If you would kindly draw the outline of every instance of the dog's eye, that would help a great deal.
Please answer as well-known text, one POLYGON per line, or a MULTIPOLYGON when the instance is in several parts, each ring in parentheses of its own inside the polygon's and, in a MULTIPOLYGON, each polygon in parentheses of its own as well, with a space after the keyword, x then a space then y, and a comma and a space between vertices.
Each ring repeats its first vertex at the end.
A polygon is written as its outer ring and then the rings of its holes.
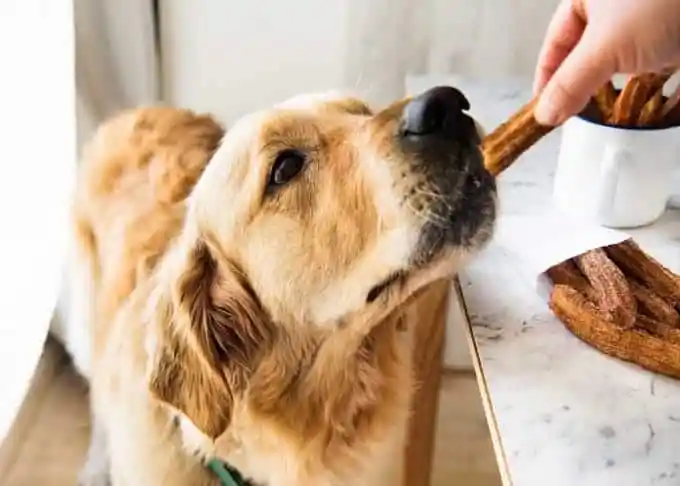
POLYGON ((280 153, 277 156, 272 167, 269 183, 272 186, 276 186, 285 184, 295 177, 303 168, 305 161, 305 155, 295 150, 285 150, 280 153))

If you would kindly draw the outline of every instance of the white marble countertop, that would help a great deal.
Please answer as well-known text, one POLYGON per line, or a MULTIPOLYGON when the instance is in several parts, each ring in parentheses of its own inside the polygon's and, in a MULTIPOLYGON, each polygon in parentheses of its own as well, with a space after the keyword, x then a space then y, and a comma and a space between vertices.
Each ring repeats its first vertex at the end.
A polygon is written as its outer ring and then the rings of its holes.
MULTIPOLYGON (((493 243, 461 276, 461 285, 470 319, 489 408, 488 415, 497 448, 500 466, 507 482, 517 486, 615 486, 680 485, 680 382, 660 376, 604 355, 580 341, 565 329, 531 287, 517 278, 522 263, 493 243)), ((504 214, 536 215, 551 208, 552 179, 560 137, 559 130, 539 143, 499 179, 501 210, 504 214)), ((530 98, 529 82, 518 80, 484 85, 447 76, 411 78, 409 92, 417 92, 439 84, 451 84, 460 87, 470 99, 473 113, 488 127, 494 127, 530 98)), ((645 249, 676 271, 680 271, 680 213, 672 210, 653 226, 630 232, 645 249)))

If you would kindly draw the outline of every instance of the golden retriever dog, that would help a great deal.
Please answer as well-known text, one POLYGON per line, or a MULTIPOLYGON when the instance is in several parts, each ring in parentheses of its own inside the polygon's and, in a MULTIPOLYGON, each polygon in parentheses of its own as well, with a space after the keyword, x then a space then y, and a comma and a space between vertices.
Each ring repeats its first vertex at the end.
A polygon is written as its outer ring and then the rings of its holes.
POLYGON ((433 281, 450 278, 467 258, 484 246, 492 234, 496 211, 495 180, 483 169, 479 130, 463 94, 451 87, 439 87, 375 112, 359 100, 338 95, 303 96, 243 118, 226 131, 210 117, 168 107, 141 108, 122 113, 103 123, 86 149, 78 181, 73 210, 73 238, 58 322, 53 329, 72 355, 76 367, 89 382, 93 424, 92 445, 80 479, 82 485, 145 486, 196 486, 221 484, 207 463, 216 460, 240 474, 243 484, 267 486, 391 486, 399 483, 392 471, 403 453, 413 384, 411 364, 412 330, 405 325, 405 305, 433 281))

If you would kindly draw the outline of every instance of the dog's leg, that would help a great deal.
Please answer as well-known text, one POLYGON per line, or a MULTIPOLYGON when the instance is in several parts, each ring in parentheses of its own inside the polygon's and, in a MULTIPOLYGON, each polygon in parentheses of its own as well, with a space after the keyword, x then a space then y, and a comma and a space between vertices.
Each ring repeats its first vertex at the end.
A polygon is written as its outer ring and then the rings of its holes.
POLYGON ((111 486, 108 444, 105 430, 93 414, 91 438, 89 447, 85 463, 79 474, 78 482, 78 486, 111 486))

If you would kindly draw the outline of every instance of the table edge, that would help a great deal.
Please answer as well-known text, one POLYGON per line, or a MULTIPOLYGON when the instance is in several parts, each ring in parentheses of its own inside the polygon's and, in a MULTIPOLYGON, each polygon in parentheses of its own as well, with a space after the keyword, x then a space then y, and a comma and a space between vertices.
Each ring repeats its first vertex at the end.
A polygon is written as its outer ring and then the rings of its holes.
POLYGON ((453 281, 452 289, 457 295, 460 301, 465 318, 465 333, 475 376, 480 393, 482 404, 487 421, 488 428, 490 433, 493 449, 496 457, 496 461, 503 486, 511 486, 513 485, 510 475, 509 468, 509 464, 506 453, 502 444, 502 439, 497 419, 491 399, 489 389, 484 372, 478 347, 472 328, 470 316, 468 308, 459 278, 457 277, 453 281))

